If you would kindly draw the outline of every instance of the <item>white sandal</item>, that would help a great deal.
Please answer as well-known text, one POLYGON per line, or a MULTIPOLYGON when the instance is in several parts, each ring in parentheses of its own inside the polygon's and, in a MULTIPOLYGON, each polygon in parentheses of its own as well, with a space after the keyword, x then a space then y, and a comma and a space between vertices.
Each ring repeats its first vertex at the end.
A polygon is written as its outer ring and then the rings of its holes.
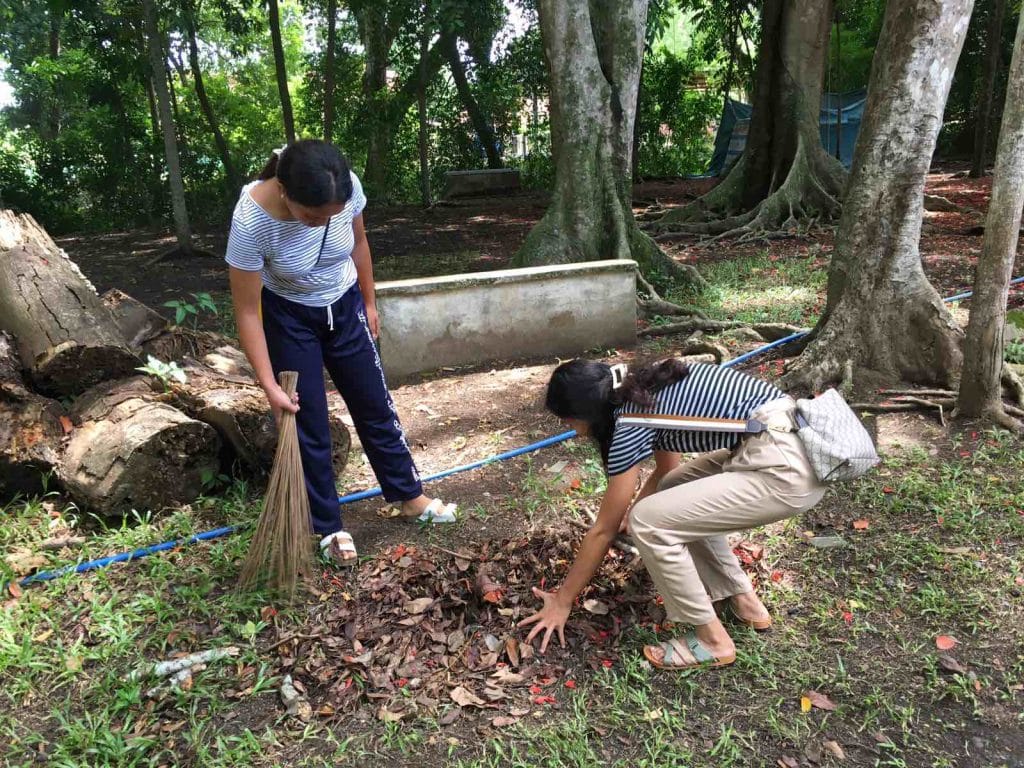
POLYGON ((321 555, 336 565, 347 567, 354 565, 358 560, 358 554, 352 536, 347 531, 341 530, 324 536, 319 543, 321 555), (350 558, 343 555, 351 553, 350 558))
POLYGON ((456 513, 458 508, 455 503, 444 504, 439 498, 435 498, 420 515, 414 518, 410 516, 408 519, 413 519, 419 522, 427 522, 435 524, 446 524, 453 523, 457 521, 456 513))

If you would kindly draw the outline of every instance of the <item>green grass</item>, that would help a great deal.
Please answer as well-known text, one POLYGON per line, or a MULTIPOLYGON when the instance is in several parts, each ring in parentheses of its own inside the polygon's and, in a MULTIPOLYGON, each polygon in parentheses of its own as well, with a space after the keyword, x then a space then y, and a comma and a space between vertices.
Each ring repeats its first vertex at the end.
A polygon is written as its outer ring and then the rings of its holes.
MULTIPOLYGON (((353 718, 303 725, 281 720, 276 659, 265 651, 274 624, 287 629, 304 608, 276 605, 266 593, 239 594, 233 584, 248 538, 234 536, 31 589, 0 612, 0 739, 8 766, 36 765, 43 753, 51 766, 91 766, 448 765, 466 768, 497 766, 768 766, 831 738, 844 747, 849 765, 955 766, 965 764, 963 745, 978 733, 993 745, 985 757, 993 766, 1024 734, 1020 684, 1024 681, 1024 486, 1024 447, 998 432, 957 439, 947 453, 937 457, 920 450, 896 454, 865 480, 833 489, 821 506, 800 518, 749 535, 766 547, 757 579, 778 626, 766 636, 736 628, 738 663, 724 670, 681 674, 655 672, 642 660, 641 646, 656 637, 650 629, 632 628, 620 642, 615 666, 578 676, 574 691, 555 685, 556 705, 536 708, 508 729, 486 727, 494 712, 469 715, 447 729, 430 717, 397 725, 353 718), (196 675, 191 689, 146 699, 152 681, 132 681, 130 671, 174 653, 230 645, 241 648, 239 658, 215 663, 196 675), (952 654, 966 669, 962 674, 942 670, 934 642, 941 633, 958 638, 952 654), (817 550, 807 545, 805 531, 839 533, 853 545, 845 549, 817 550), (837 711, 800 711, 800 697, 808 690, 820 691, 837 703, 837 711), (867 531, 852 530, 856 518, 869 520, 867 531)), ((15 503, 0 511, 3 551, 31 546, 47 536, 51 519, 62 519, 89 533, 89 544, 71 556, 86 559, 255 517, 258 501, 237 485, 220 496, 161 517, 141 516, 122 525, 89 518, 52 496, 15 503)), ((467 521, 501 514, 547 523, 578 514, 603 488, 603 475, 591 446, 579 441, 566 445, 569 456, 582 467, 580 489, 554 492, 544 477, 545 458, 516 462, 522 493, 497 505, 483 499, 467 521)), ((46 565, 57 566, 70 556, 52 552, 46 565)), ((839 765, 826 755, 821 765, 839 765)))
POLYGON ((813 250, 806 257, 786 258, 774 258, 766 250, 750 256, 724 261, 715 261, 700 265, 701 274, 709 284, 709 288, 697 296, 682 289, 671 293, 665 298, 702 311, 712 319, 748 322, 783 322, 803 326, 810 325, 821 309, 820 300, 827 282, 827 268, 818 265, 820 254, 813 250))

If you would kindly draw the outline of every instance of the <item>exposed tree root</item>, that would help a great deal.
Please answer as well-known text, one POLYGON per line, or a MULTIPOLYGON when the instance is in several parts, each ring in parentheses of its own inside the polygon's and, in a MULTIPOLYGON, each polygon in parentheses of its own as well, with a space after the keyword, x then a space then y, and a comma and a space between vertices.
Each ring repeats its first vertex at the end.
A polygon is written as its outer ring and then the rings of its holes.
POLYGON ((737 321, 720 321, 708 319, 696 319, 653 326, 641 331, 640 336, 649 337, 687 333, 691 334, 700 331, 710 333, 718 333, 739 328, 748 328, 753 330, 767 341, 774 341, 804 330, 797 327, 779 323, 749 324, 737 321))
MULTIPOLYGON (((924 408, 937 409, 940 423, 945 427, 947 423, 945 417, 946 409, 955 409, 955 397, 940 397, 927 398, 910 395, 904 395, 879 403, 853 403, 850 407, 855 410, 876 413, 887 413, 916 411, 924 408)), ((1018 419, 1024 418, 1024 410, 1005 404, 998 404, 993 408, 987 409, 979 418, 985 421, 989 421, 1018 435, 1024 434, 1024 423, 1018 419)), ((954 394, 944 390, 932 390, 946 394, 954 394)), ((884 392, 894 392, 894 390, 887 390, 884 392)))
POLYGON ((727 238, 745 242, 800 235, 820 221, 836 219, 841 210, 841 196, 846 177, 845 169, 836 161, 814 148, 808 149, 801 138, 791 167, 783 183, 766 198, 746 212, 736 213, 744 190, 742 186, 743 168, 740 163, 719 186, 700 199, 682 208, 667 212, 661 219, 646 226, 647 230, 656 233, 655 238, 659 243, 695 235, 713 238, 706 245, 727 238))
POLYGON ((924 194, 924 209, 931 212, 962 212, 964 209, 954 203, 947 198, 940 195, 924 194))
POLYGON ((1024 405, 1024 380, 1011 368, 1007 365, 1004 365, 1002 370, 1001 379, 1003 385, 1009 389, 1017 404, 1024 405))
POLYGON ((647 294, 647 299, 638 293, 637 303, 641 313, 644 317, 665 316, 687 316, 705 318, 705 314, 695 309, 686 307, 664 300, 642 273, 637 271, 637 279, 640 286, 647 294))

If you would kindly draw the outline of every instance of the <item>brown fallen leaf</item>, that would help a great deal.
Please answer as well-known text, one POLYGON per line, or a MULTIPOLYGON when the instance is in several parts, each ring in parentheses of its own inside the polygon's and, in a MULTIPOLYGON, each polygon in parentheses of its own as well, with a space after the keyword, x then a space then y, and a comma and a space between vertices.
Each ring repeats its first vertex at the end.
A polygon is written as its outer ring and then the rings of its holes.
POLYGON ((827 740, 822 743, 823 748, 839 760, 845 760, 845 753, 841 746, 835 740, 827 740))
POLYGON ((953 657, 944 654, 938 657, 939 665, 942 670, 955 674, 966 674, 967 670, 953 657))
POLYGON ((485 702, 463 686, 458 686, 450 692, 450 696, 453 701, 461 707, 466 707, 470 706, 481 707, 485 707, 485 702))
POLYGON ((777 760, 777 765, 780 768, 799 768, 799 762, 794 758, 785 754, 777 760))
POLYGON ((860 519, 853 521, 852 526, 855 530, 867 530, 870 524, 869 520, 865 519, 860 519))
POLYGON ((519 641, 515 638, 510 637, 506 639, 505 650, 510 663, 514 667, 518 667, 520 663, 519 648, 519 641))
POLYGON ((513 725, 519 721, 520 718, 508 716, 498 716, 491 720, 491 725, 494 727, 501 728, 513 725))
POLYGON ((453 707, 441 716, 438 721, 441 726, 445 726, 450 725, 461 717, 462 711, 460 707, 453 707))
POLYGON ((428 597, 423 597, 409 601, 403 606, 405 611, 412 615, 417 615, 422 613, 434 603, 434 598, 428 597))
POLYGON ((503 594, 503 590, 501 586, 492 580, 485 567, 481 567, 479 571, 474 585, 476 593, 481 599, 487 602, 495 604, 501 601, 503 594))
POLYGON ((609 612, 609 608, 607 604, 600 600, 594 599, 586 599, 583 604, 584 609, 593 614, 598 615, 607 615, 609 612))
POLYGON ((957 638, 947 635, 940 635, 936 637, 935 642, 937 648, 942 651, 946 651, 950 650, 958 644, 957 638))
POLYGON ((45 556, 34 553, 31 549, 23 548, 18 548, 4 557, 5 561, 17 577, 24 576, 46 565, 47 561, 45 556))
POLYGON ((69 434, 74 430, 74 425, 70 418, 64 415, 58 417, 65 435, 69 434))
POLYGON ((837 707, 827 696, 816 691, 807 691, 804 696, 810 701, 812 707, 827 711, 835 711, 837 707))

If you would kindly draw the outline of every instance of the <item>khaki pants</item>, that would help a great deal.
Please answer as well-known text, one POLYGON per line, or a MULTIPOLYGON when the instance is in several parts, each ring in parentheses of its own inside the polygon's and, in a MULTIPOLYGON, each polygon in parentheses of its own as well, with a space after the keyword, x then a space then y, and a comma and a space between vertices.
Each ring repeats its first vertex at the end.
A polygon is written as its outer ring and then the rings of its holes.
MULTIPOLYGON (((630 531, 654 583, 663 598, 668 620, 697 626, 707 624, 716 618, 711 602, 751 591, 753 587, 727 542, 725 534, 756 527, 794 516, 814 506, 826 491, 809 464, 802 442, 796 432, 769 431, 747 436, 735 451, 721 450, 700 457, 669 472, 658 484, 658 491, 636 503, 631 512, 630 531)), ((786 397, 766 404, 751 415, 770 427, 791 428, 794 402, 786 397)))

